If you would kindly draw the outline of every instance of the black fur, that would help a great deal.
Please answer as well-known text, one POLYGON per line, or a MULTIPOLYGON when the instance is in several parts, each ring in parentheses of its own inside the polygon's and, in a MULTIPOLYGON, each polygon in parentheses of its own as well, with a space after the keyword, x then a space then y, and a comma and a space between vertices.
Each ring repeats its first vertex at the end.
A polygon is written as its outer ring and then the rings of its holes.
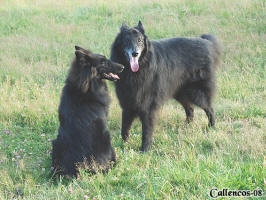
POLYGON ((122 138, 126 141, 129 135, 129 129, 135 117, 140 117, 142 124, 142 144, 141 151, 147 151, 152 141, 153 128, 157 110, 164 102, 170 98, 174 98, 181 103, 185 110, 188 122, 193 121, 193 105, 199 106, 205 111, 209 121, 209 126, 214 126, 215 122, 212 101, 215 90, 215 70, 219 62, 221 52, 221 48, 217 39, 211 35, 203 35, 199 38, 190 38, 180 37, 157 40, 150 41, 147 37, 140 21, 137 27, 130 28, 123 24, 120 32, 112 45, 111 52, 111 60, 125 65, 125 70, 121 73, 119 81, 115 83, 116 91, 122 110, 122 138), (130 59, 138 54, 139 68, 138 72, 133 72, 130 68, 130 59), (139 52, 135 55, 130 55, 131 52, 139 52))
POLYGON ((85 165, 90 166, 94 160, 96 165, 102 167, 105 172, 111 166, 110 161, 116 161, 116 155, 112 147, 109 133, 106 129, 106 121, 108 113, 108 107, 110 102, 110 98, 108 94, 107 85, 103 79, 108 79, 113 80, 112 77, 108 76, 108 73, 118 73, 122 71, 123 67, 122 65, 112 62, 101 55, 94 54, 89 51, 76 46, 76 56, 71 67, 63 89, 59 109, 59 115, 60 125, 57 138, 52 144, 52 165, 58 174, 73 176, 77 176, 78 171, 77 168, 78 165, 85 165))

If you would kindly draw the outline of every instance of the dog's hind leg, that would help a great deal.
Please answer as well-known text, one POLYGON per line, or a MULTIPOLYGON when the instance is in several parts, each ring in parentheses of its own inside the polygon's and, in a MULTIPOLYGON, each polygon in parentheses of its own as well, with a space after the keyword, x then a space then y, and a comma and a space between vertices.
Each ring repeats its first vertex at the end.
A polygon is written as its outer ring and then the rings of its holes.
POLYGON ((193 121, 194 115, 194 110, 193 105, 189 100, 189 98, 186 98, 185 94, 180 93, 178 94, 174 97, 181 105, 182 105, 185 110, 186 116, 186 122, 189 123, 193 121))
POLYGON ((215 121, 214 112, 212 107, 206 107, 208 108, 204 108, 204 110, 209 120, 209 122, 208 126, 210 127, 214 127, 215 125, 215 121))
POLYGON ((186 113, 186 122, 189 123, 193 121, 194 115, 194 110, 193 105, 188 103, 188 104, 183 105, 184 104, 182 104, 184 108, 186 113))
POLYGON ((128 139, 129 135, 129 131, 134 119, 135 119, 136 115, 137 114, 129 110, 125 110, 125 108, 122 112, 122 132, 121 130, 122 139, 126 142, 128 139))
POLYGON ((193 121, 194 115, 194 110, 193 105, 189 102, 179 101, 185 110, 186 116, 186 122, 189 123, 193 121))
POLYGON ((199 90, 195 90, 193 94, 194 98, 190 100, 194 103, 192 104, 194 104, 198 106, 204 110, 207 116, 209 121, 208 125, 209 127, 213 127, 215 126, 215 122, 214 111, 211 105, 211 99, 212 95, 211 95, 205 91, 199 90))

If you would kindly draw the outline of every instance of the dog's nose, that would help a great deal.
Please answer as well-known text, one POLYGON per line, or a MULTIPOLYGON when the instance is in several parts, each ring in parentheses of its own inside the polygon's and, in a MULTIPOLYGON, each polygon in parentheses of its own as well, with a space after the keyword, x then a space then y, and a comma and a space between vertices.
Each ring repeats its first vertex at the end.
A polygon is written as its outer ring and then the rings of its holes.
POLYGON ((124 66, 122 65, 120 65, 120 71, 122 72, 124 70, 124 66))
POLYGON ((137 52, 133 52, 132 55, 133 57, 137 57, 138 55, 138 53, 137 52))

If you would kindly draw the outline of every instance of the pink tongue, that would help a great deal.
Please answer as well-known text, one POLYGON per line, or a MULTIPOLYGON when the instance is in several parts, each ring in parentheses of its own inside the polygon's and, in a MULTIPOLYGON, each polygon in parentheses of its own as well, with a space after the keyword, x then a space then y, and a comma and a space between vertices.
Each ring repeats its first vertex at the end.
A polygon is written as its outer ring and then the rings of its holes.
POLYGON ((135 57, 130 57, 130 63, 131 69, 133 72, 137 72, 139 69, 138 59, 135 57))

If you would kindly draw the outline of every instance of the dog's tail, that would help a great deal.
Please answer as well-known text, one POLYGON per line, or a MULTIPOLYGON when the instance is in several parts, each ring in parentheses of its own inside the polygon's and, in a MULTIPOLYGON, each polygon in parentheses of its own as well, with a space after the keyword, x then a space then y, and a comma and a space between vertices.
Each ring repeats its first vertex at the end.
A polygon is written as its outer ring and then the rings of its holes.
POLYGON ((209 40, 212 43, 214 51, 213 54, 214 59, 214 63, 216 67, 219 65, 222 52, 222 46, 220 42, 215 36, 208 34, 204 34, 200 36, 203 39, 209 40))

